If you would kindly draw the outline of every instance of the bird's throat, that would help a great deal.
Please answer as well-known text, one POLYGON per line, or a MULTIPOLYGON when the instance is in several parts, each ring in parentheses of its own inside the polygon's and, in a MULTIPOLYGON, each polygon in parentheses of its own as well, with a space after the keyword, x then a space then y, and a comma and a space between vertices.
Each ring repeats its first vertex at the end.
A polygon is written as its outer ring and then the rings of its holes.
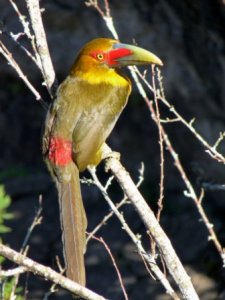
POLYGON ((119 72, 115 69, 102 66, 102 67, 91 68, 91 70, 90 71, 82 72, 84 71, 78 69, 75 72, 71 72, 70 76, 78 78, 84 80, 88 83, 94 85, 103 84, 108 84, 114 86, 123 87, 128 86, 130 82, 128 78, 119 72))

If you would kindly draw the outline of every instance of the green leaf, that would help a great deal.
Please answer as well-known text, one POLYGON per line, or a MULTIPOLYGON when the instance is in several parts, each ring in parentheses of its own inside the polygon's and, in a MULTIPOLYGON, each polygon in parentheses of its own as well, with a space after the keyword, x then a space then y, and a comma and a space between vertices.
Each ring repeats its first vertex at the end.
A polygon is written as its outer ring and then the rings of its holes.
POLYGON ((2 224, 0 224, 0 233, 7 233, 11 231, 12 230, 8 227, 2 224))
POLYGON ((11 198, 6 194, 5 189, 3 185, 0 185, 0 210, 2 210, 8 207, 11 203, 11 198))
POLYGON ((6 208, 11 204, 11 200, 10 197, 2 194, 2 196, 0 193, 0 210, 2 210, 6 208))
MULTIPOLYGON (((7 279, 7 280, 4 285, 3 296, 4 294, 4 300, 9 300, 10 298, 11 293, 12 289, 14 286, 15 279, 14 277, 10 279, 7 279)), ((21 293, 23 289, 20 287, 16 287, 15 300, 24 300, 24 296, 23 298, 22 296, 18 294, 21 293)))
POLYGON ((4 213, 3 215, 3 219, 8 220, 13 219, 13 214, 11 213, 4 213))

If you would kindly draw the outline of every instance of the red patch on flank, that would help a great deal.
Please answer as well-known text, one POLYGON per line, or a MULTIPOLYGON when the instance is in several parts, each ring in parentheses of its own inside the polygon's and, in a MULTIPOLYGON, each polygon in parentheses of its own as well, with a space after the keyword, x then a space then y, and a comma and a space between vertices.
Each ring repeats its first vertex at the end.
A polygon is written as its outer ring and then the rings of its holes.
POLYGON ((49 148, 48 155, 50 161, 54 164, 58 166, 65 166, 71 162, 72 160, 72 145, 71 141, 65 140, 64 138, 58 137, 52 137, 50 140, 49 144, 49 148))
POLYGON ((108 56, 108 64, 110 65, 114 65, 118 63, 116 60, 120 58, 122 58, 133 54, 134 53, 130 50, 126 48, 120 48, 113 50, 109 51, 108 56))

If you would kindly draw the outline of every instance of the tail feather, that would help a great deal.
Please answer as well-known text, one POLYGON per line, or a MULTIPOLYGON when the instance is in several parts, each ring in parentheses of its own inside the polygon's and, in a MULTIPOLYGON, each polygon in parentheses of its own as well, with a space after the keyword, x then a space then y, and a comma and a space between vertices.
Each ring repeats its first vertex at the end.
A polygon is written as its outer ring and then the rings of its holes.
POLYGON ((65 183, 58 182, 57 185, 59 193, 59 201, 61 222, 62 232, 62 236, 67 277, 75 281, 84 286, 86 282, 85 270, 84 261, 84 255, 86 248, 86 236, 85 234, 87 225, 87 221, 80 190, 79 173, 78 169, 73 165, 70 173, 71 177, 69 182, 65 183))

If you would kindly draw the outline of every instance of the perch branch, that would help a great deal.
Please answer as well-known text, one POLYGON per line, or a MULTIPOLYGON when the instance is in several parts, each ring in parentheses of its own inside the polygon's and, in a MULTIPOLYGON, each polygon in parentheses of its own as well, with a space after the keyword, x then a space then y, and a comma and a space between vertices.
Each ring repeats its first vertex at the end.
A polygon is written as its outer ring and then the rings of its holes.
POLYGON ((176 254, 172 246, 170 241, 161 227, 158 222, 154 214, 137 188, 128 173, 121 164, 117 158, 113 157, 111 149, 105 144, 105 156, 107 157, 108 152, 108 158, 106 162, 108 168, 113 174, 126 195, 134 206, 136 210, 144 224, 156 243, 162 255, 168 269, 171 275, 174 279, 178 286, 181 292, 184 299, 188 299, 192 300, 199 299, 193 286, 190 278, 187 274, 184 268, 176 254))
MULTIPOLYGON (((168 281, 164 275, 158 267, 154 258, 152 255, 147 254, 145 250, 142 245, 140 237, 134 234, 125 220, 124 216, 119 212, 117 207, 114 204, 110 198, 105 187, 102 185, 98 178, 96 174, 95 168, 89 168, 89 171, 95 184, 101 192, 110 207, 121 223, 123 230, 125 230, 128 235, 129 236, 136 247, 140 256, 147 262, 152 272, 161 283, 164 287, 167 293, 170 294, 173 299, 178 299, 177 295, 176 294, 168 281)), ((109 167, 112 171, 112 164, 111 160, 107 160, 107 167, 109 167)), ((109 147, 105 145, 105 149, 106 153, 110 151, 111 151, 109 147)), ((124 191, 127 196, 131 201, 132 203, 133 198, 131 199, 128 194, 124 191)), ((137 191, 137 188, 133 182, 132 180, 133 186, 137 191)), ((118 162, 114 157, 113 161, 114 160, 118 162)), ((123 178, 119 179, 123 181, 123 178)), ((114 175, 116 174, 113 171, 114 175)), ((125 169, 124 172, 126 172, 125 169)))

